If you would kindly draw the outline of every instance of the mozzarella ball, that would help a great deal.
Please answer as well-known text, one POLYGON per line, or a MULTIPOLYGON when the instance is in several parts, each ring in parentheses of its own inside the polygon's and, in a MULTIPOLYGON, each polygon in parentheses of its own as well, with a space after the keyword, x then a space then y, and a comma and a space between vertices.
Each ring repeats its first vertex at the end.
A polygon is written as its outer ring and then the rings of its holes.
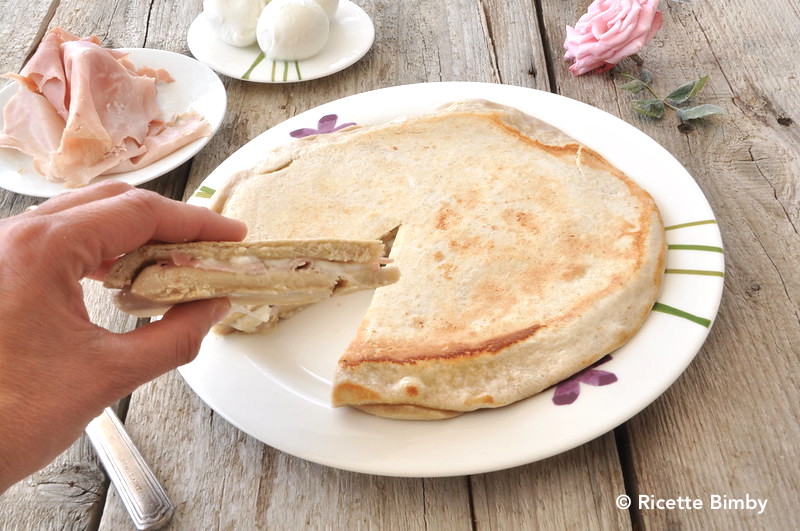
POLYGON ((258 19, 268 0, 203 0, 204 11, 218 38, 230 45, 240 47, 244 47, 257 43, 256 32, 258 19))
POLYGON ((314 56, 322 50, 327 42, 329 34, 329 20, 323 8, 314 0, 271 0, 264 9, 259 17, 256 32, 257 42, 267 58, 275 60, 301 60, 314 56))
POLYGON ((336 12, 338 9, 339 0, 315 0, 325 11, 330 21, 332 21, 335 17, 336 12))

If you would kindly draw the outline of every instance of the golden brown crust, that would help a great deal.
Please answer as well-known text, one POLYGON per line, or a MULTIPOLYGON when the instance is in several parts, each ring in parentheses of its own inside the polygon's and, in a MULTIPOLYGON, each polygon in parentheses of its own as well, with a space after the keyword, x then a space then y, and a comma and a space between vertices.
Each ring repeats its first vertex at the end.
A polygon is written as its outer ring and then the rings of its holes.
POLYGON ((347 356, 340 359, 340 365, 352 368, 364 362, 372 362, 406 364, 412 364, 418 361, 434 359, 445 360, 452 360, 456 358, 467 358, 482 355, 495 353, 507 348, 516 343, 522 342, 528 339, 540 329, 542 325, 534 325, 506 335, 493 337, 471 344, 429 345, 419 345, 405 350, 397 346, 389 346, 378 352, 373 349, 366 349, 362 353, 357 349, 361 346, 355 342, 349 347, 347 356))

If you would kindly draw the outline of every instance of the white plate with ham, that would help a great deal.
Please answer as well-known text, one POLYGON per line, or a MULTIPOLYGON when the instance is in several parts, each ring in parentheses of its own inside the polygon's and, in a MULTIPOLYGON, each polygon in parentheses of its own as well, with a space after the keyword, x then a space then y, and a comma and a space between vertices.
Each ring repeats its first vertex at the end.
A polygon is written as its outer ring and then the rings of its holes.
MULTIPOLYGON (((103 179, 114 179, 137 185, 150 181, 170 171, 189 159, 208 143, 225 116, 227 103, 226 92, 218 76, 207 66, 185 55, 163 50, 133 48, 110 50, 118 57, 125 57, 139 73, 148 72, 157 79, 155 100, 160 112, 156 119, 144 122, 146 139, 133 146, 127 132, 116 134, 125 138, 122 144, 132 146, 142 154, 127 160, 123 159, 105 173, 96 177, 84 177, 93 183, 103 179), (202 132, 188 130, 187 122, 202 123, 202 132)), ((69 143, 64 141, 75 112, 62 109, 62 118, 58 119, 58 110, 41 102, 46 98, 36 93, 45 90, 30 91, 21 87, 20 83, 13 81, 0 91, 0 105, 4 110, 0 123, 0 129, 8 133, 16 120, 15 138, 9 142, 19 142, 27 152, 36 152, 30 145, 46 144, 38 158, 12 147, 0 147, 0 187, 17 193, 38 197, 50 197, 79 188, 87 183, 58 181, 59 175, 43 176, 55 167, 60 175, 68 178, 86 171, 83 154, 108 133, 111 137, 120 125, 109 125, 110 110, 102 119, 104 126, 100 134, 94 135, 88 147, 83 146, 62 157, 65 145, 82 141, 83 123, 74 127, 69 143), (20 89, 33 95, 26 99, 20 98, 8 105, 20 89), (53 146, 57 146, 61 158, 53 156, 53 146)), ((67 98, 67 107, 84 103, 75 96, 78 90, 86 90, 93 103, 91 114, 103 114, 102 109, 115 109, 120 124, 136 120, 145 105, 119 104, 117 100, 132 91, 136 84, 121 84, 125 88, 112 95, 115 85, 119 90, 120 82, 103 85, 104 67, 95 67, 92 72, 70 85, 71 95, 67 98)), ((75 76, 77 67, 89 60, 84 57, 65 64, 61 69, 75 76)), ((29 76, 35 55, 21 73, 29 76)), ((0 132, 0 143, 4 140, 0 132)))

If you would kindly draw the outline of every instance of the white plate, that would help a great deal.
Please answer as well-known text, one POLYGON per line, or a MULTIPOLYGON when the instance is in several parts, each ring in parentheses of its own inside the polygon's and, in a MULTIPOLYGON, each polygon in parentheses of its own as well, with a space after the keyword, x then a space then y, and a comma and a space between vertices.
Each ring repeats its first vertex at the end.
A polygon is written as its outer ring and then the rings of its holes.
MULTIPOLYGON (((320 117, 336 115, 336 123, 369 124, 431 110, 447 102, 469 98, 483 98, 510 105, 550 122, 605 156, 654 195, 668 228, 668 269, 661 297, 640 331, 600 366, 584 372, 564 384, 507 407, 470 413, 444 421, 391 421, 350 409, 333 409, 328 403, 335 363, 347 345, 367 307, 372 293, 357 293, 315 306, 282 323, 271 336, 207 336, 196 361, 180 369, 185 380, 206 403, 237 427, 273 447, 311 461, 347 470, 383 475, 422 477, 483 473, 539 460, 578 446, 616 427, 651 403, 683 372, 703 343, 715 318, 723 289, 724 262, 721 239, 712 210, 692 177, 665 149, 631 125, 596 108, 554 94, 518 87, 477 83, 442 83, 392 87, 345 98, 302 113, 257 137, 226 160, 207 178, 189 202, 207 206, 208 196, 234 171, 252 166, 271 147, 291 140, 293 131, 318 128, 320 117)), ((333 117, 322 121, 332 130, 333 117)))
MULTIPOLYGON (((130 49, 119 50, 129 52, 129 59, 138 67, 147 66, 168 71, 175 82, 159 85, 157 100, 163 111, 163 115, 168 118, 192 109, 204 117, 211 127, 213 136, 221 124, 226 112, 227 96, 219 77, 205 65, 188 56, 163 50, 134 48, 130 49)), ((0 148, 0 187, 22 194, 39 197, 50 197, 76 189, 64 187, 61 183, 48 181, 34 169, 31 157, 12 149, 0 148)), ((198 139, 148 166, 132 171, 95 179, 93 183, 105 179, 113 179, 137 185, 150 181, 170 171, 189 159, 210 141, 211 136, 198 139)), ((4 107, 17 90, 17 83, 13 83, 0 90, 0 108, 4 107)), ((0 129, 4 122, 0 115, 0 129)))
POLYGON ((264 58, 257 44, 246 47, 235 47, 224 42, 217 37, 206 15, 202 13, 194 20, 188 31, 187 40, 190 51, 199 60, 205 63, 217 72, 233 78, 249 81, 265 83, 281 83, 306 81, 327 76, 347 68, 363 57, 374 43, 375 31, 371 18, 358 6, 349 0, 340 0, 338 9, 330 27, 329 39, 321 52, 310 58, 299 61, 275 61, 264 58))

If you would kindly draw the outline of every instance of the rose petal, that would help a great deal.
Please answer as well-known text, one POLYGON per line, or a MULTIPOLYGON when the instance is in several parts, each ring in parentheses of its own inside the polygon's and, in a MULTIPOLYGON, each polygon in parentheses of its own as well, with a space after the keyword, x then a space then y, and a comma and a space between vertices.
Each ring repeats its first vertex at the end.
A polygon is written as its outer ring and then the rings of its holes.
POLYGON ((577 22, 574 27, 566 26, 565 59, 574 61, 570 69, 575 76, 588 72, 600 70, 605 71, 626 57, 639 52, 653 37, 663 24, 663 15, 658 9, 659 0, 595 0, 577 22))

